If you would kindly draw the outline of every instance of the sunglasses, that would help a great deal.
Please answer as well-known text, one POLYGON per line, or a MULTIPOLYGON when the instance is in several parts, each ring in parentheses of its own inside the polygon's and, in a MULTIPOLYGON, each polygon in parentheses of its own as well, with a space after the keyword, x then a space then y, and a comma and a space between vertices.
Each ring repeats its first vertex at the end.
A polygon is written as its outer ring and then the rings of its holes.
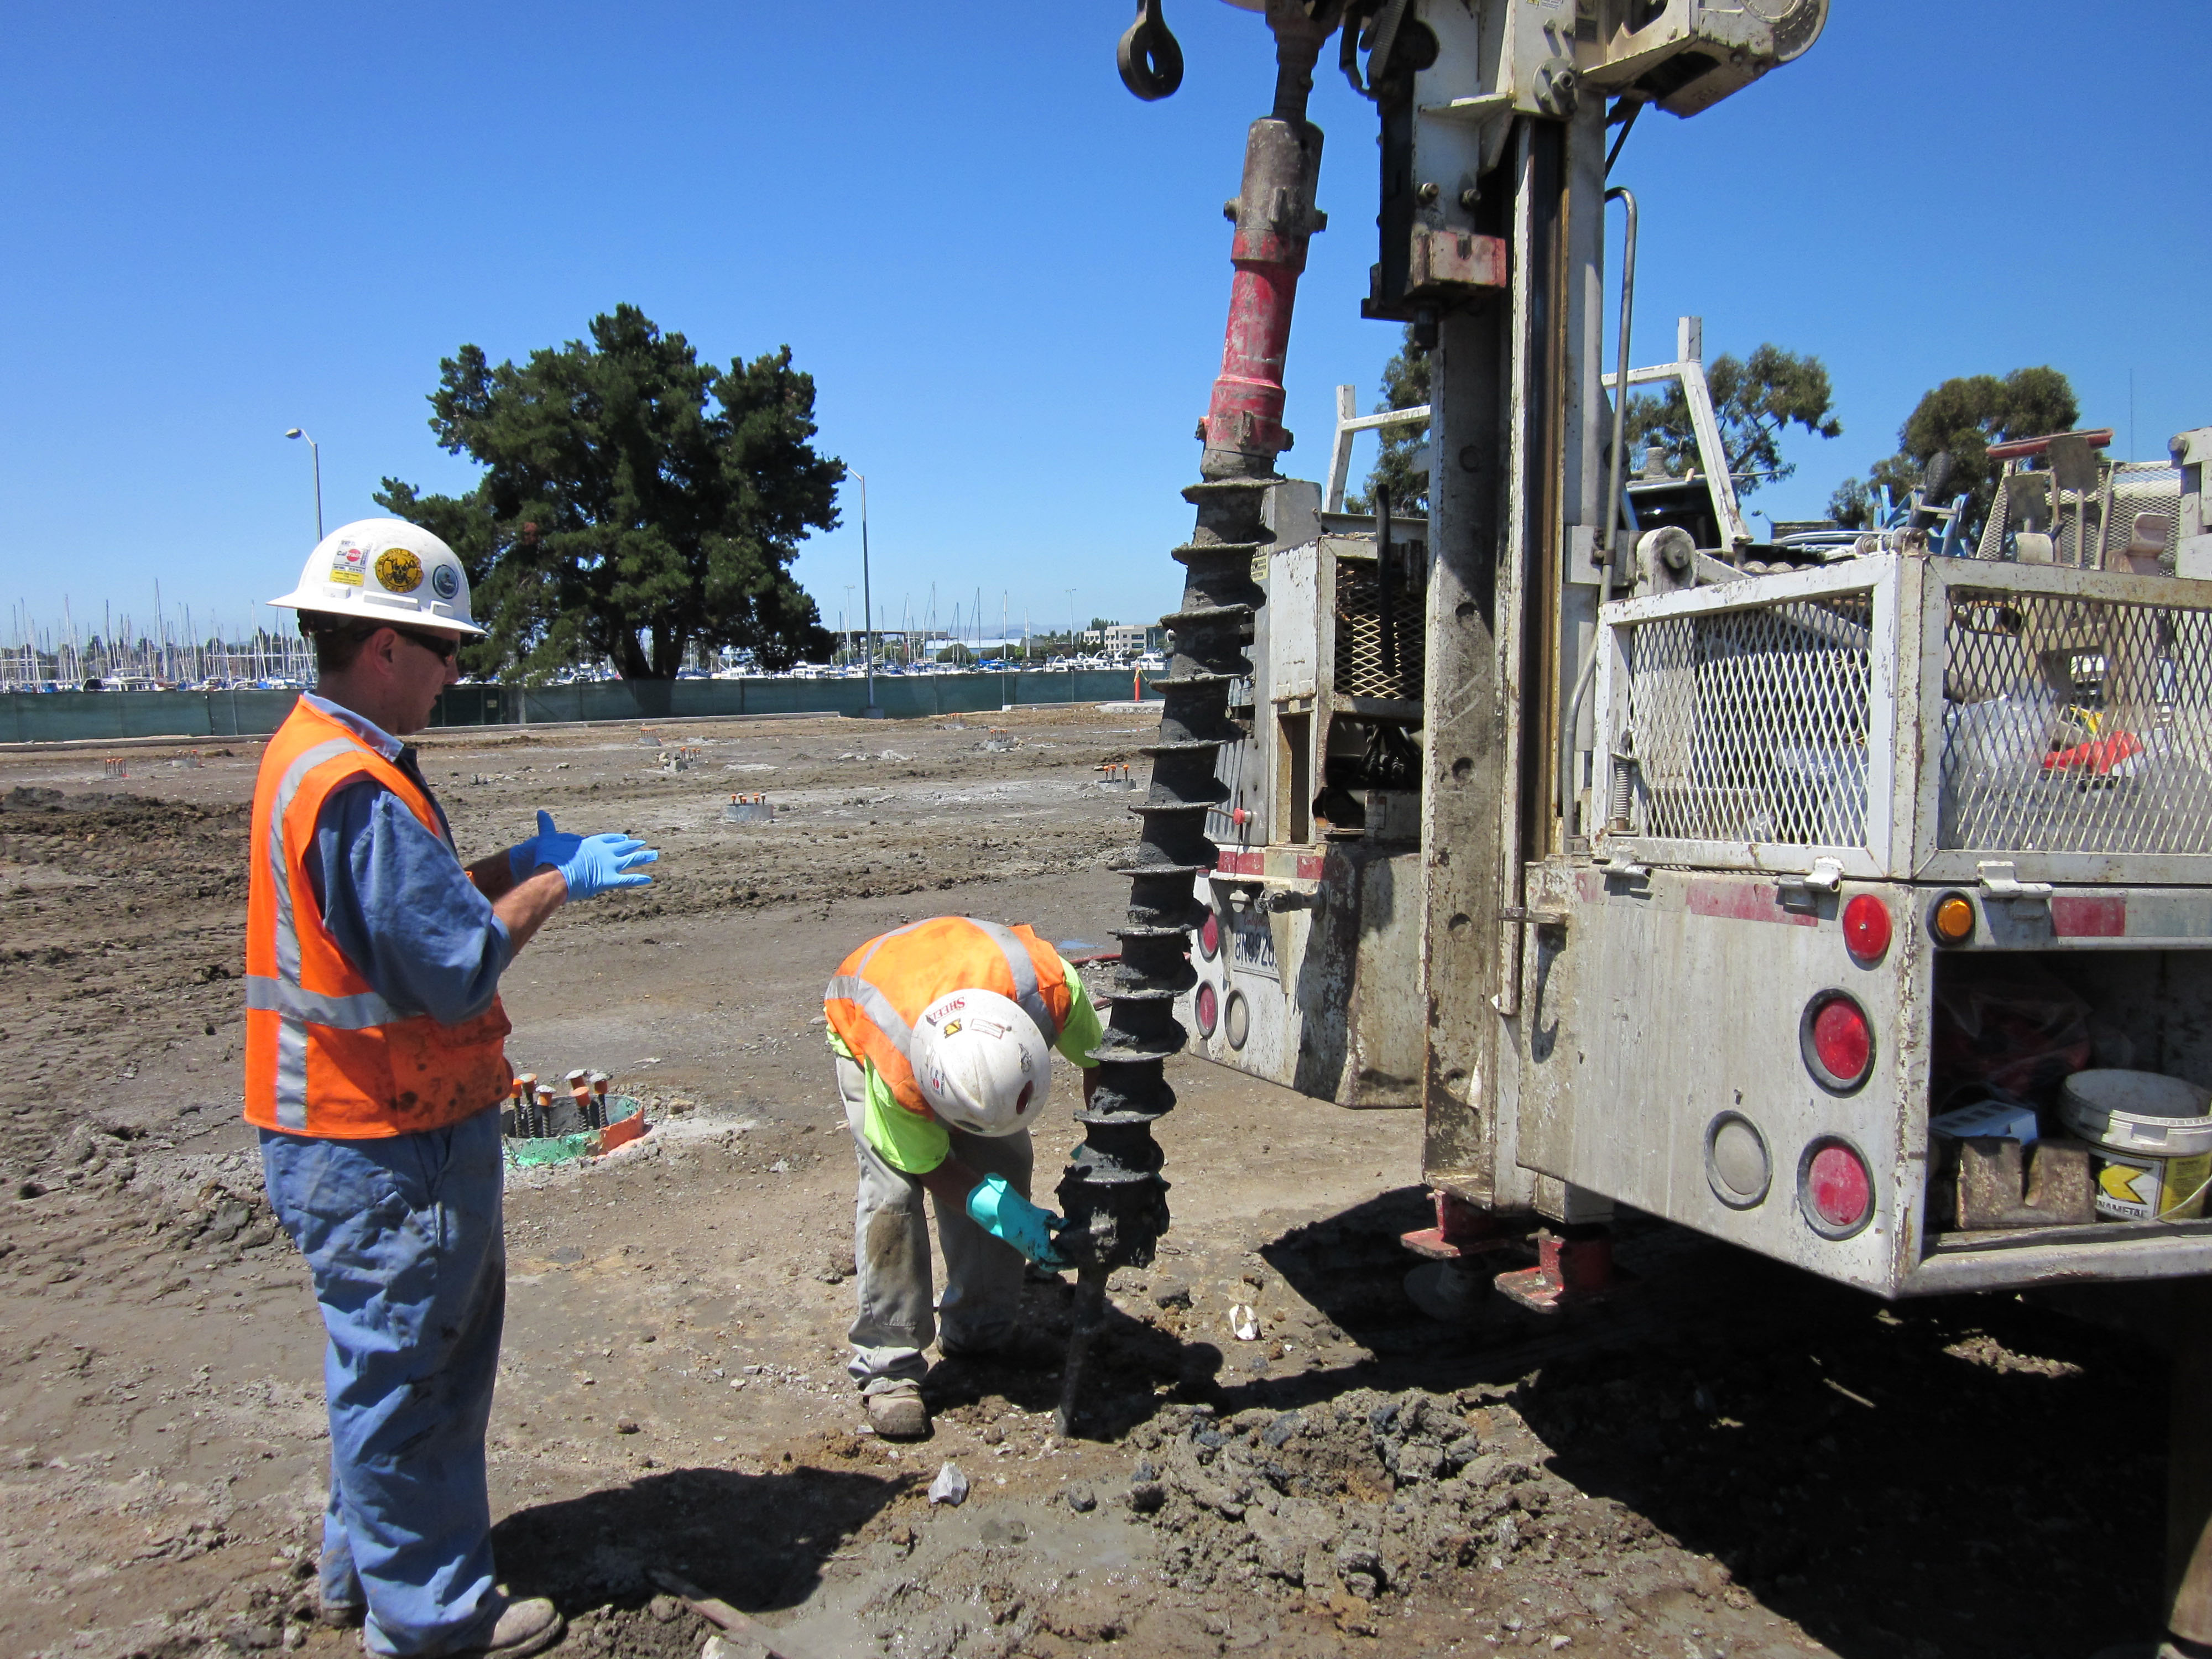
POLYGON ((431 652, 449 665, 455 659, 460 641, 457 636, 426 634, 396 627, 392 630, 400 636, 431 652))

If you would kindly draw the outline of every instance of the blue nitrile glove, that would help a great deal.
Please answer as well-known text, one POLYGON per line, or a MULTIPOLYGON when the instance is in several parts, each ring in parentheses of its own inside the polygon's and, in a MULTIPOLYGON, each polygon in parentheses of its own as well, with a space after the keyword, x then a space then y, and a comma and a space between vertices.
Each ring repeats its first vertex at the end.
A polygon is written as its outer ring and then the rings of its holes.
POLYGON ((657 861, 659 854, 639 840, 623 834, 611 832, 581 837, 568 859, 554 864, 568 886, 569 900, 581 900, 611 889, 649 884, 650 878, 641 873, 631 873, 634 866, 657 861))
POLYGON ((511 872, 517 882, 526 878, 542 864, 557 867, 574 856, 583 837, 556 830, 551 813, 541 809, 538 812, 538 834, 509 849, 511 872))
POLYGON ((1060 1255, 1053 1234, 1066 1224, 1060 1217, 1031 1203, 1014 1190, 1004 1177, 994 1174, 986 1177, 969 1194, 965 1206, 968 1215, 993 1237, 1012 1246, 1029 1261, 1050 1270, 1064 1270, 1073 1265, 1060 1255))

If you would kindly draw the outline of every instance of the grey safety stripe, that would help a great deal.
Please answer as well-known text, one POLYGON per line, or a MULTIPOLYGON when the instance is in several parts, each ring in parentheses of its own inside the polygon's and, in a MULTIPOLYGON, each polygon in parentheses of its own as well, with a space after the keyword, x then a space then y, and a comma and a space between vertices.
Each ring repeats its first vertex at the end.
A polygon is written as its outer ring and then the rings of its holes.
MULTIPOLYGON (((305 1000, 308 994, 299 989, 301 956, 289 872, 284 853, 284 826, 290 805, 310 770, 347 754, 366 751, 363 744, 349 738, 331 738, 305 751, 285 770, 274 793, 264 854, 276 903, 275 954, 277 980, 250 977, 247 988, 249 1008, 264 1006, 256 1000, 256 983, 274 986, 279 993, 305 1000)), ((283 1006, 273 1000, 268 1006, 279 1014, 274 1086, 276 1117, 280 1128, 305 1132, 307 1127, 307 1012, 283 1006)), ((355 999, 327 999, 333 1002, 350 1002, 355 999)))
POLYGON ((878 988, 858 975, 840 975, 831 978, 825 991, 825 1000, 846 999, 854 1001, 873 1025, 894 1043, 899 1053, 911 1062, 912 1029, 878 988))
POLYGON ((275 1085, 275 1109, 279 1128, 305 1132, 307 1127, 307 1037, 305 1024, 290 1018, 280 1016, 277 1029, 277 1047, 275 1085))
POLYGON ((280 979, 296 985, 301 973, 300 949, 289 877, 284 850, 284 826, 289 807, 307 773, 332 759, 350 753, 366 752, 362 744, 353 739, 334 738, 313 747, 298 757, 281 778, 273 798, 265 855, 276 905, 276 963, 280 979))
POLYGON ((993 922, 967 917, 970 924, 984 933, 1000 947, 1006 960, 1014 988, 1012 999, 1029 1013, 1044 1036, 1048 1045, 1056 1042, 1060 1033, 1058 1021, 1053 1017, 1042 994, 1032 958, 1012 931, 993 922))
POLYGON ((368 1030, 394 1022, 398 1017, 389 1003, 374 991, 349 995, 331 995, 311 993, 280 980, 252 975, 246 979, 246 1005, 249 1009, 276 1012, 291 1018, 341 1030, 368 1030))

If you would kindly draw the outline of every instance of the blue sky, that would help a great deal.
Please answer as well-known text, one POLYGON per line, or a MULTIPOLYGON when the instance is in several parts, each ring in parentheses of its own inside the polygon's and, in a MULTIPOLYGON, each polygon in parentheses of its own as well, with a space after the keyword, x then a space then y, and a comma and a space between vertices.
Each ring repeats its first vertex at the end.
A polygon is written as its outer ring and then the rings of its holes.
MULTIPOLYGON (((313 534, 307 453, 282 433, 301 424, 322 443, 327 523, 366 514, 379 477, 459 489, 470 470, 434 448, 424 422, 438 360, 466 340, 501 358, 577 336, 592 313, 629 300, 719 360, 787 343, 818 382, 822 447, 868 474, 878 623, 936 592, 939 625, 981 588, 987 618, 1067 615, 1151 618, 1176 598, 1194 426, 1217 365, 1229 272, 1220 202, 1235 191, 1245 125, 1268 103, 1271 58, 1259 20, 1211 0, 1170 8, 1190 67, 1177 96, 1147 106, 1121 90, 1111 63, 1125 0, 969 5, 530 4, 18 6, 0 75, 0 597, 55 623, 66 592, 81 625, 105 600, 147 617, 154 596, 228 620, 291 585, 313 534)), ((2202 97, 2212 58, 2201 0, 1837 2, 1826 36, 1804 59, 1692 122, 1647 115, 1616 172, 1643 201, 1638 360, 1668 356, 1677 313, 1702 313, 1709 355, 1771 340, 1827 361, 1846 435, 1789 445, 1802 472, 1749 501, 1783 517, 1815 514, 1836 480, 1885 453, 1918 393, 1947 376, 2050 362, 2073 376, 2088 424, 2111 424, 2146 458, 2181 428, 2212 422, 2202 97)), ((1357 381, 1364 406, 1396 331, 1357 317, 1372 250, 1373 114, 1337 78, 1323 76, 1313 112, 1329 134, 1322 195, 1334 227, 1316 240, 1291 357, 1293 473, 1322 470, 1334 384, 1357 381)), ((833 623, 860 571, 856 508, 808 546, 799 571, 833 623)))

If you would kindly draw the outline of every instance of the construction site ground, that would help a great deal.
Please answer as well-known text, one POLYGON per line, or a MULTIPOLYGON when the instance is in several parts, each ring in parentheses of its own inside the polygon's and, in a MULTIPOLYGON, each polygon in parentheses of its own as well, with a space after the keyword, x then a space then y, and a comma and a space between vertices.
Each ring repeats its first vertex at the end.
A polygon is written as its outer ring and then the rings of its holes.
MULTIPOLYGON (((545 806, 568 828, 631 830, 664 849, 653 885, 561 913, 508 971, 513 1060, 545 1077, 595 1066, 649 1103, 652 1133, 597 1164, 510 1180, 507 1327, 489 1449, 499 1570, 516 1593, 550 1595, 570 1618, 566 1655, 696 1655, 711 1627, 652 1582, 669 1569, 775 1627, 793 1656, 1479 1654, 1506 1648, 1668 1658, 2081 1655, 2154 1627, 2161 1541, 2165 1366, 2139 1342, 2009 1296, 1886 1305, 1648 1220, 1624 1217, 1619 1255, 1637 1278, 1605 1304, 1547 1323, 1440 1269, 1414 1282, 1397 1235, 1425 1222, 1418 1114, 1341 1111, 1189 1060, 1170 1067, 1181 1105, 1161 1126, 1176 1224, 1154 1267, 1116 1275, 1086 1438, 1052 1436, 1068 1286, 1036 1281, 1019 1351, 937 1368, 933 1439, 897 1447, 872 1437, 841 1362, 852 1304, 852 1157, 823 1051, 820 988, 853 945, 907 920, 951 911, 1030 923, 1066 949, 1111 946, 1132 822, 1099 767, 1141 758, 1152 714, 1086 707, 897 725, 822 719, 639 729, 431 733, 422 757, 467 856, 519 840, 545 806), (766 793, 773 823, 725 823, 731 793, 766 793), (947 1462, 966 1475, 965 1503, 932 1506, 926 1491, 947 1462)), ((357 1637, 310 1622, 325 1461, 319 1325, 302 1264, 261 1204, 255 1138, 240 1119, 245 823, 258 745, 131 751, 119 776, 87 750, 0 756, 0 1653, 176 1658, 272 1649, 346 1654, 357 1637)), ((1046 1186, 1073 1137, 1064 1076, 1038 1151, 1046 1186)))

